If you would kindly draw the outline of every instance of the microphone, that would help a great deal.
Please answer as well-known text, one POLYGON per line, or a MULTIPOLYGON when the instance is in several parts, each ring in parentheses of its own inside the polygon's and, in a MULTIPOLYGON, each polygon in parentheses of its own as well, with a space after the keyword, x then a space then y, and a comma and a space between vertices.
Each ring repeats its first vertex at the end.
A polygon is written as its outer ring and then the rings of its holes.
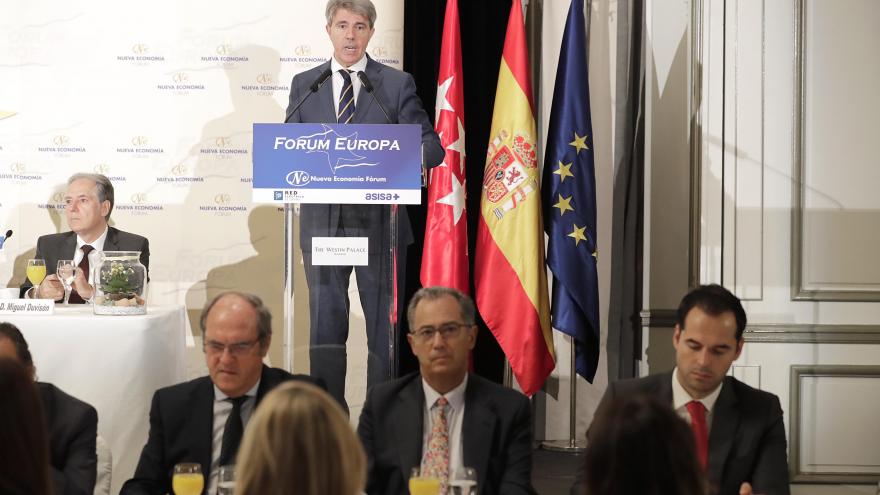
POLYGON ((309 87, 309 92, 307 92, 295 106, 292 111, 287 114, 283 123, 287 123, 293 115, 305 102, 313 93, 317 92, 320 88, 332 74, 332 70, 328 67, 319 75, 309 87))
POLYGON ((5 236, 0 236, 0 249, 2 249, 2 247, 6 240, 10 238, 12 235, 12 230, 7 230, 5 236))
POLYGON ((366 91, 370 94, 372 98, 377 104, 386 118, 387 123, 391 124, 393 123, 390 118, 389 115, 384 107, 373 91, 374 88, 369 79, 364 71, 358 71, 357 75, 363 86, 366 91))

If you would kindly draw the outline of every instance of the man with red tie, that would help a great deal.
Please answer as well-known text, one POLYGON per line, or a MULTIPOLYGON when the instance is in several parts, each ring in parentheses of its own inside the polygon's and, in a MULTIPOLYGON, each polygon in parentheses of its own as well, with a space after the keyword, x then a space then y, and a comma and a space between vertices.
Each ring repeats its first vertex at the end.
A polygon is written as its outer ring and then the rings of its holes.
POLYGON ((698 287, 685 296, 679 305, 673 339, 676 356, 676 367, 670 372, 643 378, 610 383, 598 407, 600 411, 618 397, 640 394, 652 396, 671 404, 675 411, 691 426, 699 459, 705 469, 712 494, 725 495, 751 494, 786 495, 790 494, 783 416, 778 396, 753 388, 726 374, 742 351, 746 314, 738 298, 722 286, 713 284, 698 287))
POLYGON ((61 281, 55 273, 58 260, 72 260, 77 268, 69 302, 81 304, 92 297, 94 281, 90 280, 91 268, 98 260, 96 254, 101 251, 140 251, 140 263, 149 269, 149 242, 145 237, 122 231, 107 225, 114 205, 114 189, 109 179, 101 174, 76 173, 69 178, 67 190, 64 198, 66 219, 71 231, 41 236, 38 240, 35 258, 44 259, 48 276, 35 288, 27 280, 21 285, 20 296, 24 298, 63 300, 65 293, 61 281))

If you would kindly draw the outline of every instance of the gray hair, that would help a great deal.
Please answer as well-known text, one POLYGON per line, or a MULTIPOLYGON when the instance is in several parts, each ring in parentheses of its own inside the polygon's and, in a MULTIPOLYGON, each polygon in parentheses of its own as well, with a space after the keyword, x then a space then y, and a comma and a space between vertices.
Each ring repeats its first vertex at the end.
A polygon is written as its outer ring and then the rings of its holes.
POLYGON ((271 323, 271 312, 264 304, 261 298, 253 294, 246 293, 235 291, 228 291, 219 294, 206 304, 202 311, 199 322, 203 340, 205 339, 206 323, 209 314, 214 305, 221 299, 227 296, 236 296, 248 302, 255 311, 257 315, 257 324, 258 340, 262 345, 266 345, 272 334, 271 323))
POLYGON ((114 188, 109 178, 102 174, 92 173, 77 173, 68 178, 67 185, 70 186, 75 180, 85 179, 94 182, 96 186, 96 192, 99 203, 103 203, 105 200, 110 202, 110 207, 106 216, 105 217, 105 221, 109 221, 110 215, 113 209, 114 203, 114 188))
POLYGON ((338 9, 344 9, 364 17, 368 20, 370 29, 373 29, 377 16, 376 10, 371 0, 328 0, 325 12, 327 26, 331 25, 333 17, 338 9))
POLYGON ((407 318, 410 329, 410 331, 414 331, 414 317, 417 306, 422 300, 436 300, 448 296, 454 298, 459 305, 461 317, 464 323, 468 325, 475 325, 475 306, 473 300, 467 295, 458 290, 452 288, 440 286, 433 287, 424 287, 418 290, 411 299, 407 308, 407 318))

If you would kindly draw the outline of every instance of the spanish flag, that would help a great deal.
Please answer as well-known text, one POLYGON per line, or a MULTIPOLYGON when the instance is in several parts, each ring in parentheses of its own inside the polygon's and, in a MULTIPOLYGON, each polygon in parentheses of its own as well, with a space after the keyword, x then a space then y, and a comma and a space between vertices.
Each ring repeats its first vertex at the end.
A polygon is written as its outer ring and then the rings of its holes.
POLYGON ((524 24, 520 0, 513 0, 509 18, 498 81, 481 197, 481 213, 478 226, 475 265, 476 300, 480 313, 502 348, 523 391, 530 396, 539 390, 555 366, 555 356, 551 332, 548 288, 546 275, 540 185, 536 144, 537 138, 524 24))

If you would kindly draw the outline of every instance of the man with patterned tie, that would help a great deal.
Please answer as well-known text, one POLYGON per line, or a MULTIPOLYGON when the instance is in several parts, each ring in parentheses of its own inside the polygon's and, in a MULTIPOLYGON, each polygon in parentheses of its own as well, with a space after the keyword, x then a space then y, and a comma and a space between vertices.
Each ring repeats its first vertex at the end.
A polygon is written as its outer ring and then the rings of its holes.
MULTIPOLYGON (((615 398, 637 394, 650 395, 669 403, 680 416, 691 425, 698 456, 706 471, 711 494, 724 495, 756 494, 789 495, 788 473, 783 415, 778 397, 770 393, 752 388, 726 373, 742 351, 746 314, 739 299, 722 286, 713 284, 698 287, 687 294, 679 305, 673 339, 676 356, 676 366, 671 372, 609 384, 598 409, 605 409, 615 398)), ((584 493, 577 484, 570 493, 584 493)))
MULTIPOLYGON (((346 347, 349 328, 349 278, 354 268, 364 317, 369 351, 366 384, 370 386, 390 378, 389 334, 391 321, 397 319, 395 292, 402 295, 407 246, 414 241, 405 206, 396 210, 396 257, 391 257, 391 207, 386 205, 305 204, 300 211, 300 242, 309 290, 310 318, 310 362, 312 374, 325 380, 332 395, 345 405, 346 347), (316 237, 366 237, 368 244, 368 264, 364 266, 318 266, 312 264, 312 239, 316 237)), ((433 167, 443 162, 444 151, 418 96, 413 78, 408 74, 375 61, 365 53, 374 31, 377 11, 370 0, 329 0, 326 7, 326 30, 334 48, 332 60, 295 76, 292 80, 287 123, 420 124, 424 166, 433 167), (361 76, 372 86, 372 95, 367 94, 361 76), (328 70, 331 75, 326 84, 322 80, 328 70), (307 97, 297 111, 292 113, 293 108, 307 97)))
POLYGON ((274 387, 287 380, 305 380, 324 388, 322 382, 303 375, 292 375, 284 370, 265 366, 263 362, 271 341, 271 314, 259 297, 246 293, 227 292, 217 296, 204 307, 200 319, 205 357, 210 376, 160 389, 154 395, 149 417, 150 425, 149 434, 133 477, 126 482, 121 491, 124 495, 160 495, 172 492, 172 474, 175 463, 199 463, 205 478, 205 493, 217 494, 219 466, 233 464, 246 425, 260 401, 274 387))
POLYGON ((407 482, 413 468, 420 468, 421 475, 440 479, 444 489, 450 476, 464 467, 475 468, 480 495, 535 493, 531 484, 532 452, 531 412, 528 399, 520 393, 468 373, 468 356, 476 341, 475 311, 473 301, 466 295, 454 289, 442 287, 421 288, 413 297, 407 309, 410 331, 408 341, 419 362, 419 371, 396 380, 377 385, 369 390, 357 430, 370 462, 366 494, 398 494, 407 492, 407 482))
POLYGON ((100 174, 78 173, 69 178, 67 190, 64 197, 66 218, 71 231, 67 232, 42 236, 38 239, 35 258, 44 259, 48 275, 38 287, 33 287, 28 279, 23 283, 20 290, 20 297, 62 300, 64 296, 64 288, 59 278, 55 274, 58 260, 72 260, 77 268, 69 303, 82 304, 93 296, 92 266, 97 262, 97 253, 104 251, 140 251, 140 262, 149 269, 149 242, 145 237, 122 231, 107 225, 114 205, 114 190, 109 178, 100 174))

